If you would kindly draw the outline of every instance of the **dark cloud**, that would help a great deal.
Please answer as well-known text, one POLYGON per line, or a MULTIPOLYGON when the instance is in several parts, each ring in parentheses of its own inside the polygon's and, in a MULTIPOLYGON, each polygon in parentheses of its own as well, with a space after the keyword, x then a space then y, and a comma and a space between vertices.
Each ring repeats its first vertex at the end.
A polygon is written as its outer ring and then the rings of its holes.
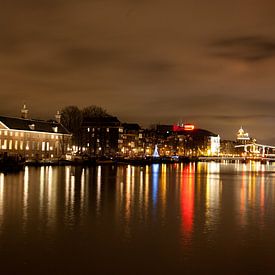
POLYGON ((228 38, 217 41, 212 44, 213 49, 215 55, 226 58, 246 61, 247 62, 252 62, 259 61, 271 58, 273 58, 275 54, 275 40, 260 36, 241 36, 243 37, 228 38))
POLYGON ((224 1, 154 0, 147 1, 117 0, 81 0, 77 1, 67 0, 20 0, 8 1, 1 1, 0 34, 0 107, 3 113, 14 115, 18 114, 23 102, 30 106, 30 112, 33 117, 48 118, 63 106, 75 104, 81 107, 98 104, 123 120, 138 122, 145 126, 155 122, 172 123, 181 120, 187 120, 227 137, 233 137, 236 129, 241 125, 246 126, 257 135, 257 131, 268 138, 272 138, 271 128, 275 128, 274 107, 275 97, 274 92, 275 40, 272 36, 275 31, 274 17, 275 9, 274 1, 268 0, 259 1, 243 0, 224 1))

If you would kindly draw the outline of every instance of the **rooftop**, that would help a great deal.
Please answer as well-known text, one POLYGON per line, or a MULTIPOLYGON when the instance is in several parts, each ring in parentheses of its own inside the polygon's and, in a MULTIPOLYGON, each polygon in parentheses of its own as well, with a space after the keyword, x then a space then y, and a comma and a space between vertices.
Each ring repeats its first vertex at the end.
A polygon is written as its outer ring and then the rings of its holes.
POLYGON ((47 121, 31 119, 18 118, 12 117, 0 116, 0 122, 1 122, 10 129, 19 130, 30 131, 34 131, 52 133, 65 134, 69 134, 68 130, 61 124, 56 122, 57 121, 47 121))

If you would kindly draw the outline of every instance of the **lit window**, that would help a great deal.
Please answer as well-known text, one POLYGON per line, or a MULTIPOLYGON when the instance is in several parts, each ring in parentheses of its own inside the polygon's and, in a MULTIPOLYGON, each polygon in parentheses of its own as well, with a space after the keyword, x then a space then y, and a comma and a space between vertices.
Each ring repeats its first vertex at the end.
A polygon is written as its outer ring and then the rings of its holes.
POLYGON ((10 140, 9 143, 9 150, 12 150, 12 140, 10 140))
POLYGON ((42 151, 45 151, 45 142, 42 142, 42 151))
POLYGON ((29 150, 29 142, 27 140, 26 146, 26 150, 29 150))
POLYGON ((56 135, 56 139, 58 139, 58 135, 56 135))
POLYGON ((10 136, 13 136, 13 132, 10 132, 10 136))
POLYGON ((49 142, 47 142, 47 145, 46 150, 49 151, 49 142))
POLYGON ((7 140, 4 140, 4 144, 2 145, 2 149, 7 149, 7 140))
POLYGON ((16 139, 15 144, 15 150, 18 150, 18 141, 16 139))
POLYGON ((54 139, 54 135, 51 135, 51 139, 54 139))
POLYGON ((90 132, 90 128, 88 126, 87 131, 90 132))
POLYGON ((23 131, 22 133, 21 131, 20 136, 23 137, 24 135, 23 131))
POLYGON ((18 132, 15 132, 15 136, 18 136, 18 132))
POLYGON ((23 141, 20 141, 20 150, 23 150, 23 141))
POLYGON ((8 131, 4 131, 4 135, 7 136, 8 135, 8 131))
POLYGON ((106 131, 109 132, 109 128, 106 128, 106 131))
POLYGON ((56 126, 51 128, 53 129, 53 131, 57 133, 58 131, 58 127, 56 126))

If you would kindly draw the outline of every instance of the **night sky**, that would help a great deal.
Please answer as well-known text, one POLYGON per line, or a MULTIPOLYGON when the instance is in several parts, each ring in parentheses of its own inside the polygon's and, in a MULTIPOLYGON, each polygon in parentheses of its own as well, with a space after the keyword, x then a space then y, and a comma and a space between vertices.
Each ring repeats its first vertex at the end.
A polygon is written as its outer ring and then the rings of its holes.
POLYGON ((82 108, 88 105, 100 105, 122 121, 137 122, 144 126, 154 123, 173 123, 179 121, 195 123, 199 127, 213 131, 223 138, 235 138, 235 133, 241 126, 260 141, 275 145, 275 0, 261 0, 210 0, 191 1, 179 0, 45 0, 2 0, 0 4, 0 47, 1 115, 18 115, 24 101, 30 109, 30 115, 35 118, 50 118, 57 110, 67 105, 77 105, 82 108))

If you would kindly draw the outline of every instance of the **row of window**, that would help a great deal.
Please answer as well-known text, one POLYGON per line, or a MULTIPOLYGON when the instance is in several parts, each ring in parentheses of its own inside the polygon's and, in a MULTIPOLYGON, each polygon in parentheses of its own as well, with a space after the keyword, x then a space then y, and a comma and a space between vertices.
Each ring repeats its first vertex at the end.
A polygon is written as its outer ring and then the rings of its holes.
MULTIPOLYGON (((48 138, 48 135, 44 134, 30 133, 12 131, 4 130, 0 130, 0 137, 1 135, 8 136, 14 136, 18 137, 18 136, 22 137, 26 136, 24 137, 42 138, 46 138, 46 135, 48 138)), ((52 133, 51 138, 52 139, 58 139, 58 135, 53 135, 52 133)))
POLYGON ((55 146, 56 148, 58 147, 58 143, 54 144, 50 144, 50 142, 39 142, 31 141, 33 142, 28 141, 24 142, 24 141, 13 140, 9 140, 5 139, 6 140, 0 140, 0 148, 3 150, 27 150, 48 151, 53 151, 55 146))
MULTIPOLYGON (((95 128, 92 128, 88 127, 87 130, 87 132, 94 132, 95 130, 95 128)), ((119 128, 119 132, 122 133, 123 133, 123 128, 119 128)), ((107 133, 108 132, 110 131, 110 128, 107 127, 106 129, 105 127, 107 133)), ((99 131, 103 129, 105 128, 97 128, 98 132, 99 131)))

